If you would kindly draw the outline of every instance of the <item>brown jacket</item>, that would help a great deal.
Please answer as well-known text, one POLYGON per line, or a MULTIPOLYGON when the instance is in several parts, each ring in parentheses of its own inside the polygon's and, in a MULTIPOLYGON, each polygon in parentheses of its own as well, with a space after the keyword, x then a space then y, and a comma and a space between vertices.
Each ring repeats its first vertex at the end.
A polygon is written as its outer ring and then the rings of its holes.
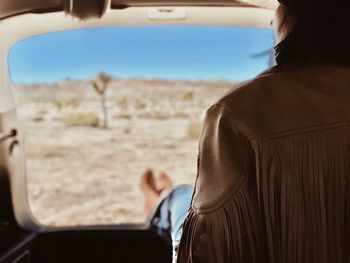
POLYGON ((234 262, 248 263, 253 262, 270 262, 323 263, 350 262, 350 67, 332 66, 309 66, 301 68, 274 68, 228 94, 208 110, 200 144, 197 182, 195 192, 189 214, 184 224, 183 233, 178 253, 178 262, 234 262))

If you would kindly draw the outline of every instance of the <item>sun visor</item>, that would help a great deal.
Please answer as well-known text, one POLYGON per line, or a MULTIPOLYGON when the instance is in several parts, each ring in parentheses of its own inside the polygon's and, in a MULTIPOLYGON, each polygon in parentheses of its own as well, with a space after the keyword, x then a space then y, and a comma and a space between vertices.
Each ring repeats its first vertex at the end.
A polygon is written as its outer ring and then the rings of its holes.
POLYGON ((62 0, 1 0, 0 9, 0 19, 7 17, 25 13, 37 13, 55 11, 62 11, 63 9, 62 0))
POLYGON ((108 0, 64 0, 64 9, 66 13, 83 20, 91 18, 100 18, 105 12, 107 8, 108 4, 108 0))
POLYGON ((64 11, 68 14, 81 19, 96 18, 101 17, 104 13, 106 9, 108 4, 108 0, 1 0, 0 9, 0 19, 21 14, 28 13, 46 13, 51 12, 64 11))

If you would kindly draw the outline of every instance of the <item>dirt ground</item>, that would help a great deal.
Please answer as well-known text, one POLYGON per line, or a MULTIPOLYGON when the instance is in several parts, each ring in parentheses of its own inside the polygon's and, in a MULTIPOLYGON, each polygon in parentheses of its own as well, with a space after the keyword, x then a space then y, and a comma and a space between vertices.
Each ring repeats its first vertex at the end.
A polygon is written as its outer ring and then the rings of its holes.
POLYGON ((91 87, 89 81, 80 81, 66 80, 55 84, 16 86, 15 91, 19 115, 23 123, 26 139, 28 194, 30 207, 35 218, 44 225, 60 226, 135 223, 145 222, 145 215, 143 211, 143 198, 139 188, 139 178, 145 168, 153 168, 155 172, 164 171, 169 175, 175 184, 193 184, 195 180, 198 139, 206 109, 236 84, 223 81, 205 82, 150 80, 132 79, 130 80, 113 80, 107 94, 109 129, 96 127, 96 118, 102 123, 101 107, 99 96, 91 87))

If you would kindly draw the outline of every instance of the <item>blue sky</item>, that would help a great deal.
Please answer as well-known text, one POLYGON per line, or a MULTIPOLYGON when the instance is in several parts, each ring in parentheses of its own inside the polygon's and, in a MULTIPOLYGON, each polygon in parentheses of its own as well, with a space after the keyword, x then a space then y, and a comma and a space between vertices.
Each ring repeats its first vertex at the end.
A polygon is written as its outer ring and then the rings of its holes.
POLYGON ((240 81, 250 79, 268 67, 269 56, 265 56, 257 58, 253 55, 270 49, 274 44, 274 36, 272 30, 247 28, 216 26, 131 26, 121 27, 75 30, 46 34, 29 38, 18 43, 11 49, 8 60, 11 77, 15 83, 49 83, 67 78, 76 79, 91 79, 99 72, 103 71, 116 77, 125 78, 148 78, 206 80, 223 79, 240 81))

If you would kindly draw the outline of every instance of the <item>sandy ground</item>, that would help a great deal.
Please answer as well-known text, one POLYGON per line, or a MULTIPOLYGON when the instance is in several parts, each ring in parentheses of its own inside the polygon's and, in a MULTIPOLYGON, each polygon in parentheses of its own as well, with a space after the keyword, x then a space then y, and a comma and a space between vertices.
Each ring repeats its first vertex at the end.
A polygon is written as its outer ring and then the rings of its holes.
POLYGON ((27 171, 29 202, 33 215, 40 222, 47 225, 63 226, 106 224, 141 223, 145 221, 145 215, 143 211, 143 198, 139 188, 139 179, 142 171, 148 167, 153 168, 155 172, 166 171, 175 184, 193 184, 195 179, 198 139, 206 109, 235 85, 224 81, 210 82, 168 81, 156 80, 113 80, 108 91, 109 128, 92 127, 88 125, 76 126, 65 122, 67 116, 76 113, 94 114, 102 118, 99 97, 90 86, 89 82, 67 80, 53 85, 41 85, 21 86, 15 87, 19 115, 23 123, 26 139, 27 171))

